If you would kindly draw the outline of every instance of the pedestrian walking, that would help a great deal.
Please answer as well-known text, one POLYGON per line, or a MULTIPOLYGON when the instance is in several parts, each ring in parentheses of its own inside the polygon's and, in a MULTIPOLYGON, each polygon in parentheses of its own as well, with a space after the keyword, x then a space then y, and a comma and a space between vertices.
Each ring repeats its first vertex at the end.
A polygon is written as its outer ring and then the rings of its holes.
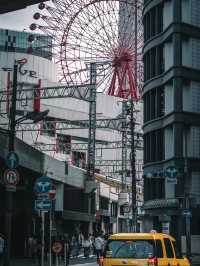
POLYGON ((64 239, 64 266, 68 266, 69 264, 70 255, 71 251, 70 240, 68 234, 65 234, 64 239))
POLYGON ((90 254, 95 255, 95 251, 94 242, 94 236, 91 234, 89 234, 89 240, 91 241, 90 254))
POLYGON ((78 239, 77 235, 73 234, 71 241, 71 248, 72 252, 71 250, 72 257, 77 257, 79 252, 79 246, 78 239))
POLYGON ((28 240, 28 248, 29 252, 28 252, 30 257, 31 257, 33 263, 35 264, 37 261, 37 240, 35 236, 33 235, 29 237, 28 240))
POLYGON ((90 254, 90 250, 92 245, 92 243, 89 237, 89 236, 86 236, 83 241, 83 245, 82 243, 84 251, 84 257, 87 258, 88 258, 90 254))
POLYGON ((84 237, 82 233, 80 232, 79 231, 78 238, 78 256, 81 252, 81 250, 83 246, 84 237))
POLYGON ((0 234, 0 265, 3 265, 3 261, 4 253, 5 242, 4 238, 2 234, 0 234))
POLYGON ((102 236, 100 235, 102 234, 98 234, 95 238, 94 243, 95 248, 97 257, 97 263, 100 264, 100 261, 99 260, 102 255, 104 246, 104 240, 102 236))

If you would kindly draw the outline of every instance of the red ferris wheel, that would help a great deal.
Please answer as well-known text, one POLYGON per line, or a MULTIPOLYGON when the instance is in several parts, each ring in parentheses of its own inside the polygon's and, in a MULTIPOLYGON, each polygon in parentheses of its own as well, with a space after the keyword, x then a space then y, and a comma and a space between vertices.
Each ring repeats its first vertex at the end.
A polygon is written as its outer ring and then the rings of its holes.
POLYGON ((39 29, 52 37, 54 53, 57 64, 58 62, 60 82, 66 83, 70 85, 81 84, 86 84, 90 82, 89 68, 91 63, 95 63, 97 72, 96 79, 98 90, 106 92, 110 95, 117 96, 123 98, 132 98, 138 100, 142 89, 143 77, 142 52, 143 38, 142 15, 142 0, 52 0, 49 5, 45 3, 38 4, 39 11, 32 16, 39 22, 31 24, 30 29, 32 30, 39 29))

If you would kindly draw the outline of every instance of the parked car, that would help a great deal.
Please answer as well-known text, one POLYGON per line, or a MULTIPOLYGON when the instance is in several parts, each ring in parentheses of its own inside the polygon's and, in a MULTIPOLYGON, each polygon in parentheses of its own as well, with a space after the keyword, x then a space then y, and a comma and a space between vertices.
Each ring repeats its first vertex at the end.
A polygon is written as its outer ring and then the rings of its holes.
POLYGON ((130 265, 137 266, 191 266, 187 258, 182 256, 177 247, 175 239, 169 235, 160 233, 150 232, 152 233, 123 233, 115 234, 110 236, 104 250, 104 254, 101 260, 103 266, 132 266, 130 265))

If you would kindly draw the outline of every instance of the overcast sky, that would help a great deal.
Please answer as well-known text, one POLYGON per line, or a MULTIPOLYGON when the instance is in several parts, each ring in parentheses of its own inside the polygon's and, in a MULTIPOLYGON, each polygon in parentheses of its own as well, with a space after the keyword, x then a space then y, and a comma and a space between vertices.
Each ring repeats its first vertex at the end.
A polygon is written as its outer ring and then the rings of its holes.
POLYGON ((37 5, 34 5, 18 11, 12 12, 10 12, 6 14, 0 15, 0 28, 18 30, 18 31, 22 31, 25 29, 29 31, 30 31, 29 28, 30 24, 34 22, 33 18, 32 18, 34 13, 37 11, 38 11, 37 5))

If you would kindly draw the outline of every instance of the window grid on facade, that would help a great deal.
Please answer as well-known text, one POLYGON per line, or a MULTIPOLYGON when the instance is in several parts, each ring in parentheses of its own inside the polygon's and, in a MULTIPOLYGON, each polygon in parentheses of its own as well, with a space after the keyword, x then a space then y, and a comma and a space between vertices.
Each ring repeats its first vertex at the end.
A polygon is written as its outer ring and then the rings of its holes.
POLYGON ((144 17, 143 23, 144 25, 144 38, 145 42, 152 38, 163 31, 163 4, 161 4, 151 9, 147 13, 144 17))
POLYGON ((145 201, 159 199, 164 199, 165 197, 165 179, 163 178, 151 178, 145 177, 144 180, 144 199, 145 201))
POLYGON ((165 102, 164 93, 164 87, 157 87, 159 88, 155 88, 149 91, 143 96, 144 100, 144 120, 145 124, 147 122, 163 116, 164 116, 164 100, 165 102))
POLYGON ((144 163, 148 163, 153 162, 160 161, 164 160, 165 149, 164 144, 164 129, 158 129, 160 130, 155 130, 148 133, 144 135, 144 163))
POLYGON ((52 59, 52 38, 49 36, 38 34, 31 34, 28 32, 22 32, 14 31, 10 30, 0 29, 0 51, 8 52, 29 53, 33 54, 34 55, 46 58, 50 60, 52 59), (32 42, 30 42, 30 36, 32 36, 32 42))
POLYGON ((144 81, 146 81, 155 77, 163 73, 164 71, 164 52, 163 45, 160 45, 149 50, 144 56, 144 81))

